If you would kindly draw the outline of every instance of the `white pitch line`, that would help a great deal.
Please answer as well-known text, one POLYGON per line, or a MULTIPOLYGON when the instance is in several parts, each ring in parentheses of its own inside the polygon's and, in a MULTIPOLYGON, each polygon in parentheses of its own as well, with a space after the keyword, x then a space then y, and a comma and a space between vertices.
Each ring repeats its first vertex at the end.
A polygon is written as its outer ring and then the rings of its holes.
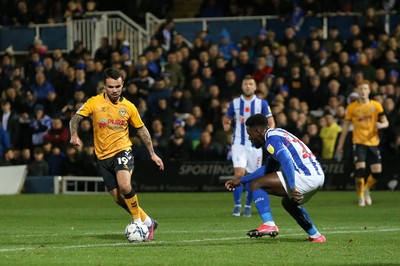
MULTIPOLYGON (((78 245, 64 246, 39 247, 12 248, 8 248, 0 249, 0 252, 16 252, 21 251, 40 250, 63 249, 91 248, 104 247, 109 247, 133 245, 149 245, 169 243, 175 243, 178 241, 156 241, 152 242, 147 242, 135 244, 129 243, 128 242, 122 243, 97 244, 78 245)), ((364 229, 345 231, 344 230, 338 231, 325 232, 326 235, 338 234, 357 233, 361 232, 366 233, 387 232, 400 231, 400 228, 384 228, 380 229, 364 229)), ((244 239, 249 238, 244 236, 242 237, 238 237, 216 238, 209 238, 186 240, 180 240, 179 243, 193 243, 215 241, 226 241, 244 239)), ((294 236, 304 235, 304 233, 294 233, 290 234, 280 235, 279 238, 284 238, 294 236)))
MULTIPOLYGON (((2 235, 4 236, 17 238, 32 237, 47 237, 68 236, 80 236, 84 235, 87 236, 91 236, 111 234, 121 234, 121 231, 117 231, 87 232, 79 232, 79 230, 71 230, 70 232, 62 233, 64 234, 54 233, 30 234, 8 235, 2 235)), ((224 230, 194 230, 196 231, 190 230, 173 230, 158 232, 164 235, 165 234, 171 234, 204 233, 215 233, 238 232, 244 232, 247 230, 239 229, 234 230, 230 229, 224 230)), ((323 227, 321 231, 323 232, 333 230, 333 231, 342 230, 346 232, 350 232, 347 230, 358 230, 362 231, 367 230, 385 230, 387 229, 392 230, 392 227, 384 228, 386 227, 376 227, 363 226, 359 227, 323 227)), ((288 232, 302 230, 298 227, 294 228, 285 228, 285 232, 288 232)))

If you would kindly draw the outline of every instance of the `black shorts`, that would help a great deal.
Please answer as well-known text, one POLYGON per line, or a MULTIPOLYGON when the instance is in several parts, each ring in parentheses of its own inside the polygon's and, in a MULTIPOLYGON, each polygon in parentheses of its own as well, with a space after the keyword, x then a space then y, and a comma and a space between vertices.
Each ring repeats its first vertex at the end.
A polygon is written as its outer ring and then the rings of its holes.
POLYGON ((118 153, 112 157, 107 159, 102 160, 98 160, 99 171, 103 178, 106 186, 109 191, 113 189, 119 187, 116 178, 116 172, 122 170, 128 171, 132 174, 134 167, 134 157, 131 149, 129 149, 118 153))
POLYGON ((354 154, 354 158, 355 162, 366 162, 370 164, 374 164, 381 163, 381 155, 378 146, 367 146, 359 144, 354 144, 353 146, 354 154))

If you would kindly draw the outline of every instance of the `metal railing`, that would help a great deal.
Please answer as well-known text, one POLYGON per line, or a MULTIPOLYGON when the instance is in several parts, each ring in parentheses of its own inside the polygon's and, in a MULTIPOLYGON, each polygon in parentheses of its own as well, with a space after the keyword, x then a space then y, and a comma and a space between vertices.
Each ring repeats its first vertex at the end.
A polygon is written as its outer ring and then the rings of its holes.
POLYGON ((89 13, 90 19, 68 20, 67 23, 67 39, 68 43, 67 46, 71 51, 74 41, 81 41, 86 48, 92 52, 93 56, 96 49, 100 47, 100 42, 102 37, 109 37, 111 44, 118 39, 129 42, 130 54, 130 58, 136 60, 148 44, 150 39, 148 31, 135 22, 121 11, 109 11, 105 12, 93 12, 89 13))
MULTIPOLYGON (((159 27, 165 20, 158 18, 150 13, 146 13, 146 29, 134 21, 129 17, 120 11, 107 11, 105 12, 93 12, 89 14, 90 18, 75 20, 69 19, 66 23, 54 24, 40 24, 27 26, 28 29, 33 29, 35 33, 35 37, 41 38, 41 29, 52 27, 66 27, 67 36, 65 40, 66 44, 64 52, 72 51, 74 41, 81 41, 88 50, 94 55, 96 49, 100 47, 100 42, 102 37, 109 37, 111 43, 122 36, 123 40, 129 41, 130 55, 134 61, 141 55, 144 49, 148 46, 150 39, 156 32, 159 27)), ((249 17, 231 17, 209 18, 178 18, 174 19, 175 25, 181 25, 187 23, 199 23, 201 30, 209 30, 210 23, 223 22, 231 22, 255 21, 264 28, 268 28, 273 20, 277 20, 279 16, 253 16, 249 17)), ((361 13, 348 13, 344 14, 334 13, 319 14, 315 17, 321 19, 321 25, 323 32, 323 37, 326 38, 330 24, 332 18, 345 17, 356 17, 360 18, 361 13)), ((379 13, 379 16, 384 16, 384 28, 387 33, 390 33, 391 16, 397 15, 398 12, 393 11, 389 13, 379 13)), ((191 38, 184 36, 187 44, 191 46, 191 38)), ((15 54, 27 54, 27 51, 15 51, 15 54)), ((192 35, 197 34, 197 32, 192 32, 192 35)), ((1 55, 5 51, 0 51, 1 55)))
MULTIPOLYGON (((175 18, 174 20, 175 26, 184 23, 191 23, 196 22, 201 24, 201 30, 209 30, 209 22, 218 22, 241 21, 259 21, 260 25, 264 28, 268 28, 269 21, 279 19, 279 16, 251 16, 247 17, 227 17, 195 18, 175 18)), ((347 13, 330 13, 318 14, 314 17, 320 18, 322 21, 323 38, 328 38, 328 30, 330 26, 330 19, 340 17, 360 17, 364 14, 352 12, 347 13)), ((159 25, 165 21, 164 19, 160 19, 150 13, 146 13, 146 27, 150 35, 154 35, 159 25)), ((390 16, 398 14, 395 10, 390 12, 376 12, 380 16, 384 16, 384 29, 386 33, 390 33, 390 16)))
POLYGON ((109 192, 104 185, 104 181, 102 177, 90 176, 63 176, 58 179, 61 184, 61 194, 93 194, 109 192))

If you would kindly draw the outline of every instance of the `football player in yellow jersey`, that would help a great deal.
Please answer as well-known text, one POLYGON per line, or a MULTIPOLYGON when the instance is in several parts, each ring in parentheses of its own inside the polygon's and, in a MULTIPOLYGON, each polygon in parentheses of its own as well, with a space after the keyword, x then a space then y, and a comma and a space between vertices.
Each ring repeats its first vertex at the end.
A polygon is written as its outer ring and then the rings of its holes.
POLYGON ((379 139, 378 130, 389 126, 389 123, 384 113, 383 107, 379 102, 369 99, 370 89, 370 82, 366 80, 360 83, 356 88, 359 95, 358 100, 353 102, 347 106, 345 120, 342 126, 342 133, 339 140, 337 148, 337 153, 342 155, 344 142, 349 129, 351 122, 354 126, 352 139, 354 150, 356 186, 358 195, 358 202, 359 206, 371 205, 372 203, 370 192, 371 187, 375 184, 380 177, 382 172, 381 155, 378 147, 379 143, 379 139), (368 174, 366 167, 366 161, 370 162, 370 166, 371 174, 365 182, 368 174))
POLYGON ((81 147, 82 143, 78 135, 78 127, 81 120, 88 116, 92 116, 94 135, 95 152, 98 159, 98 164, 99 170, 104 180, 105 184, 116 202, 131 214, 135 222, 142 222, 149 227, 149 240, 153 239, 154 230, 158 224, 155 220, 151 219, 139 206, 138 198, 131 184, 131 176, 134 166, 134 159, 132 154, 131 143, 128 132, 129 124, 136 128, 138 134, 150 154, 152 160, 156 163, 160 170, 164 169, 163 161, 155 154, 149 132, 142 120, 135 105, 121 96, 124 82, 122 72, 114 68, 107 68, 103 74, 103 79, 105 92, 92 97, 88 99, 70 120, 70 132, 71 134, 70 143, 81 147))

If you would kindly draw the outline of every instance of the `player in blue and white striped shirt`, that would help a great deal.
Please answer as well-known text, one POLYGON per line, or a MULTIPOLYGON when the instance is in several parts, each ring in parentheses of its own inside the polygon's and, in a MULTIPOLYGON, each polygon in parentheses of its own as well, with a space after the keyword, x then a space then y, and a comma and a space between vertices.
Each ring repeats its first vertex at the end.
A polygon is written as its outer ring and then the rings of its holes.
POLYGON ((309 235, 307 240, 313 242, 326 242, 325 238, 314 226, 302 204, 306 203, 323 185, 324 181, 324 173, 320 164, 312 152, 303 142, 293 135, 285 130, 278 128, 269 130, 267 118, 263 115, 257 114, 250 117, 246 122, 246 128, 250 139, 256 148, 264 147, 269 156, 265 164, 254 172, 243 177, 239 180, 231 180, 226 182, 226 187, 230 190, 241 184, 251 183, 251 188, 255 204, 264 223, 257 228, 248 232, 249 237, 260 237, 266 235, 274 237, 280 232, 273 219, 270 206, 269 194, 282 197, 282 204, 285 209, 309 235))
MULTIPOLYGON (((271 110, 266 100, 258 98, 255 94, 257 88, 255 80, 250 76, 246 76, 242 82, 242 95, 232 100, 226 114, 223 119, 224 131, 230 131, 232 120, 234 123, 234 129, 232 141, 232 159, 234 170, 234 179, 239 179, 247 173, 252 173, 262 165, 262 150, 255 148, 249 139, 249 137, 246 131, 245 123, 248 117, 255 114, 260 113, 266 116, 271 127, 274 127, 275 123, 271 110)), ((242 186, 235 188, 233 194, 235 207, 232 215, 236 217, 240 216, 241 210, 241 198, 243 190, 242 186)), ((249 184, 246 187, 246 192, 247 196, 244 211, 244 217, 251 217, 251 206, 252 196, 249 184)))

